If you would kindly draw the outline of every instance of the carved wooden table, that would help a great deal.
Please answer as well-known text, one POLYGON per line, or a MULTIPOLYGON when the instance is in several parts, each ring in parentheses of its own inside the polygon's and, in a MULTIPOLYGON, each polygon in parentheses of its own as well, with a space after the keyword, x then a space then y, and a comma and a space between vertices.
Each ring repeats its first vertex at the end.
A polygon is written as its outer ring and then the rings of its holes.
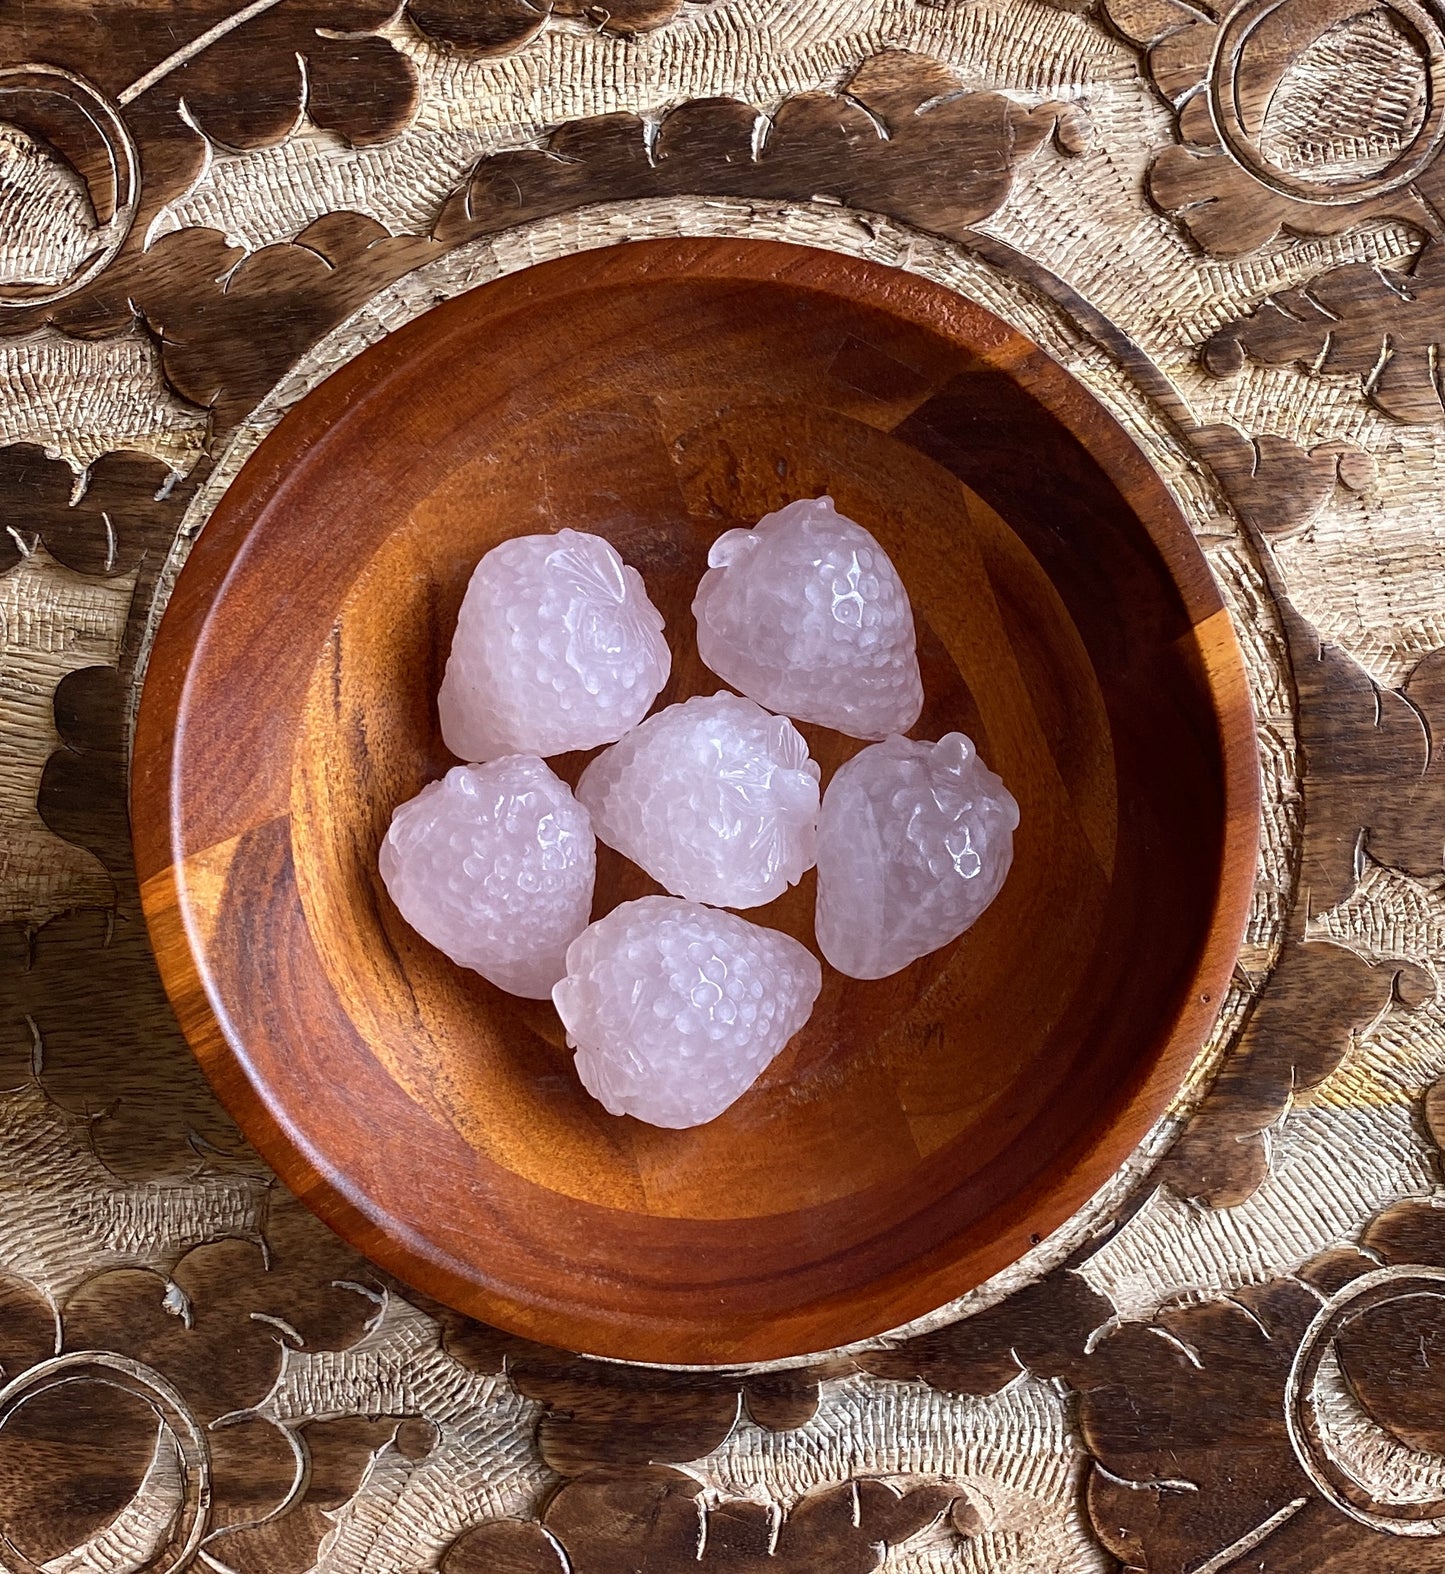
POLYGON ((1078 10, 1026 0, 380 0, 148 0, 124 7, 37 0, 0 11, 0 1080, 0 1513, 10 1570, 172 1570, 594 1574, 769 1571, 1406 1570, 1445 1568, 1445 1200, 1439 1152, 1445 1117, 1445 621, 1445 261, 1445 26, 1428 0, 1102 0, 1078 10), (377 1275, 272 1182, 215 1105, 167 1010, 140 920, 125 819, 127 730, 152 628, 181 555, 247 454, 296 399, 359 349, 445 297, 538 260, 637 236, 778 236, 914 269, 980 301, 1047 348, 1100 396, 1152 457, 1210 554, 1246 649, 1260 731, 1266 827, 1252 921, 1218 1028, 1173 1116, 1092 1208, 1013 1271, 916 1328, 791 1368, 704 1374, 621 1367, 538 1348, 463 1320, 377 1275))

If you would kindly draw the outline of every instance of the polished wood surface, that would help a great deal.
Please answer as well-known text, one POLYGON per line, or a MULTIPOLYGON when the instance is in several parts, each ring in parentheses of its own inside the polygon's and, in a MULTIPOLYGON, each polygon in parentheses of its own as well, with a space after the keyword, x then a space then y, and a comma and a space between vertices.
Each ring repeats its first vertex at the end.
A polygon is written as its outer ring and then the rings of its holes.
MULTIPOLYGON (((1160 481, 1098 402, 1017 333, 946 290, 877 266, 777 243, 647 242, 547 264, 442 305, 335 374, 283 421, 232 486, 182 571, 151 658, 136 738, 132 803, 138 871, 161 971, 183 1026, 222 1099, 287 1184, 368 1255, 445 1302, 516 1332, 611 1356, 696 1364, 790 1356, 870 1335, 931 1310, 1019 1256, 1097 1191, 1161 1115, 1188 1072, 1228 981, 1253 883, 1258 807, 1251 714, 1235 637, 1203 558, 1160 481), (476 559, 506 536, 568 525, 605 534, 642 573, 667 622, 675 666, 663 703, 720 687, 696 659, 689 605, 713 538, 792 498, 826 491, 881 538, 911 588, 928 698, 917 736, 967 730, 1022 804, 1015 868, 1000 898, 968 936, 888 980, 860 984, 830 973, 812 1021, 745 1099, 708 1127, 671 1133, 605 1115, 580 1089, 551 1006, 515 1000, 446 961, 399 920, 374 870, 391 808, 448 767, 433 701, 461 593, 476 559)), ((601 859, 595 914, 655 886, 610 853, 601 859)), ((755 917, 811 941, 812 876, 755 917)), ((825 776, 859 745, 807 728, 825 776)))

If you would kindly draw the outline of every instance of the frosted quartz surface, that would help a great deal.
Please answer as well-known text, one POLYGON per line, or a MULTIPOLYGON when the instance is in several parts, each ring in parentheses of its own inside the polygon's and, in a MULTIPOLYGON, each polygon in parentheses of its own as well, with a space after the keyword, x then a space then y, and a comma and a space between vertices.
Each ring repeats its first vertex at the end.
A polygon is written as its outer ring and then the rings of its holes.
POLYGON ((681 1129, 711 1121, 736 1101, 807 1021, 821 987, 821 964, 798 940, 728 913, 670 897, 652 896, 624 904, 585 930, 567 950, 567 977, 552 990, 584 1087, 613 1115, 629 1114, 657 1126, 681 1129))
POLYGON ((615 741, 645 716, 669 675, 670 654, 663 636, 663 619, 649 599, 642 578, 599 536, 564 529, 554 534, 519 537, 500 544, 485 555, 474 572, 465 595, 438 700, 443 737, 448 748, 465 761, 486 761, 517 752, 547 756, 615 741))
POLYGON ((577 786, 577 796, 590 813, 596 835, 639 865, 674 895, 713 905, 745 908, 769 902, 798 880, 815 863, 820 771, 793 723, 735 695, 720 693, 670 706, 647 719, 589 764, 577 786))
POLYGON ((396 810, 379 854, 379 869, 390 896, 408 923, 455 962, 476 971, 509 993, 544 1000, 564 973, 567 947, 589 923, 595 875, 595 840, 587 812, 542 760, 529 755, 512 755, 481 766, 457 766, 396 810))
POLYGON ((714 544, 693 604, 701 658, 713 672, 767 709, 858 737, 879 739, 908 730, 917 720, 924 702, 909 595, 884 549, 864 527, 836 511, 831 497, 797 501, 761 519, 754 528, 726 531, 714 544))
POLYGON ((1001 889, 1013 859, 1013 833, 1019 822, 1018 805, 999 777, 980 761, 969 738, 952 732, 935 744, 895 737, 863 750, 836 772, 823 799, 819 831, 816 937, 826 959, 841 972, 862 980, 887 976, 956 938, 975 922, 1001 889))

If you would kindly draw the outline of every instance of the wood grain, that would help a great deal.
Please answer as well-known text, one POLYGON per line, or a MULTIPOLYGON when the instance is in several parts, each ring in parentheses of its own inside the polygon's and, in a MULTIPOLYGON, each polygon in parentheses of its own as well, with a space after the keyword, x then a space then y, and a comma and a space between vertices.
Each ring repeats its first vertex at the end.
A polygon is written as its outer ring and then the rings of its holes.
MULTIPOLYGON (((0 1362, 23 1386, 55 1347, 123 1353, 176 1385, 201 1423, 241 1407, 209 1440, 211 1557, 246 1574, 457 1568, 655 1570, 815 1567, 1175 1571, 1439 1569, 1445 1540, 1431 1529, 1443 1455, 1433 1421, 1445 1088, 1445 953, 1434 888, 1441 875, 1440 492, 1440 160, 1430 147, 1429 11, 1285 0, 1272 33, 1234 47, 1256 7, 1111 0, 1076 16, 1034 2, 753 1, 435 5, 289 0, 233 29, 237 0, 94 7, 36 0, 2 14, 0 158, 32 138, 0 235, 0 314, 0 442, 0 479, 7 629, 0 697, 0 905, 16 894, 17 923, 0 928, 0 1362), (124 802, 132 682, 178 526, 188 536, 287 401, 405 320, 478 280, 611 241, 655 234, 793 237, 923 274, 989 305, 1076 373, 1140 441, 1204 542, 1242 641, 1260 722, 1267 823, 1255 913, 1217 1040, 1223 1069, 1162 1166, 1144 1149, 1114 1196, 913 1339, 776 1373, 654 1371, 544 1351, 391 1283, 265 1176, 208 1090, 165 1002, 136 901, 124 802), (1302 1396, 1304 1452, 1286 1428, 1287 1378, 1321 1306, 1381 1272, 1385 1297, 1335 1337, 1328 1382, 1302 1396), (931 1525, 879 1512, 873 1478, 969 1486, 931 1525), (126 180, 105 97, 134 139, 142 186, 115 256, 90 251, 126 180), (1221 136, 1210 100, 1239 87, 1242 125, 1221 136), (92 282, 51 300, 54 277, 98 254, 92 282), (1406 185, 1369 189, 1392 162, 1426 152, 1406 185), (1345 1401, 1346 1428, 1321 1445, 1318 1414, 1345 1401), (294 1497, 298 1446, 313 1468, 294 1497)), ((89 1370, 0 1429, 0 1521, 28 1553, 138 1569, 175 1502, 147 1409, 110 1405, 89 1370)), ((906 395, 913 372, 852 346, 836 365, 874 394, 906 395)))
MULTIPOLYGON (((554 265, 465 296, 393 337, 296 409, 248 464, 180 578, 153 654, 137 737, 133 799, 138 868, 163 978, 217 1091, 289 1185, 365 1251, 441 1299, 521 1333, 614 1356, 691 1362, 763 1359, 848 1342, 932 1309, 1022 1253, 1097 1189, 1158 1117, 1185 1076, 1227 981, 1252 881, 1258 807, 1250 715, 1238 651, 1202 556, 1150 470, 1093 400, 999 321, 930 286, 793 247, 653 244, 554 265), (929 698, 922 735, 965 725, 1020 798, 1024 821, 1006 893, 968 938, 885 982, 830 980, 811 1023, 745 1102, 698 1132, 668 1133, 602 1115, 579 1089, 551 1009, 515 1001, 452 966, 406 930, 379 887, 374 856, 392 807, 446 767, 431 703, 459 599, 474 561, 505 536, 566 523, 604 533, 643 573, 668 622, 676 663, 667 701, 715 687, 692 653, 687 609, 712 538, 792 497, 826 490, 878 532, 914 591, 929 698)), ((758 916, 808 938, 812 879, 758 916)), ((599 876, 599 913, 647 884, 612 859, 599 876)), ((813 733, 825 772, 857 746, 813 733)))

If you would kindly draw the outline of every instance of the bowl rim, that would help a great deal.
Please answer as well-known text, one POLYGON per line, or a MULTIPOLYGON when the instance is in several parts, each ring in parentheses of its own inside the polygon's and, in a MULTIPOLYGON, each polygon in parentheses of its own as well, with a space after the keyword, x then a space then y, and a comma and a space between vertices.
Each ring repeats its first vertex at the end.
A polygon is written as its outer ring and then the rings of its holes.
POLYGON ((631 241, 541 262, 464 291, 354 356, 281 417, 223 492, 177 576, 150 650, 137 715, 130 771, 131 827, 141 901, 161 978, 188 1042, 221 1102, 281 1181, 351 1245, 396 1277, 471 1316, 530 1338, 607 1357, 690 1366, 733 1366, 793 1359, 877 1337, 936 1311, 1011 1266, 1088 1204, 1141 1147, 1186 1087, 1229 984, 1253 899, 1261 810, 1256 733, 1242 651, 1208 561, 1161 476, 1101 401, 1032 341, 969 297, 919 275, 822 248, 778 241, 711 237, 631 241), (881 1315, 865 1325, 849 1315, 862 1293, 834 1296, 764 1325, 748 1318, 704 1330, 680 1318, 589 1311, 575 1302, 511 1294, 477 1267, 464 1273, 406 1220, 387 1214, 345 1184, 338 1166, 286 1123, 235 1034, 192 929, 180 872, 185 855, 178 795, 193 662, 273 489, 294 461, 324 441, 336 411, 383 395, 392 379, 406 374, 418 328, 485 296, 494 322, 525 312, 529 306, 650 278, 781 284, 842 295, 967 346, 978 361, 1016 381, 1090 453, 1120 491, 1165 565, 1188 616, 1215 720, 1222 789, 1220 878, 1188 989, 1157 1038, 1157 1052, 1070 1166, 1030 1183, 985 1243, 952 1253, 945 1244, 870 1288, 881 1315))

